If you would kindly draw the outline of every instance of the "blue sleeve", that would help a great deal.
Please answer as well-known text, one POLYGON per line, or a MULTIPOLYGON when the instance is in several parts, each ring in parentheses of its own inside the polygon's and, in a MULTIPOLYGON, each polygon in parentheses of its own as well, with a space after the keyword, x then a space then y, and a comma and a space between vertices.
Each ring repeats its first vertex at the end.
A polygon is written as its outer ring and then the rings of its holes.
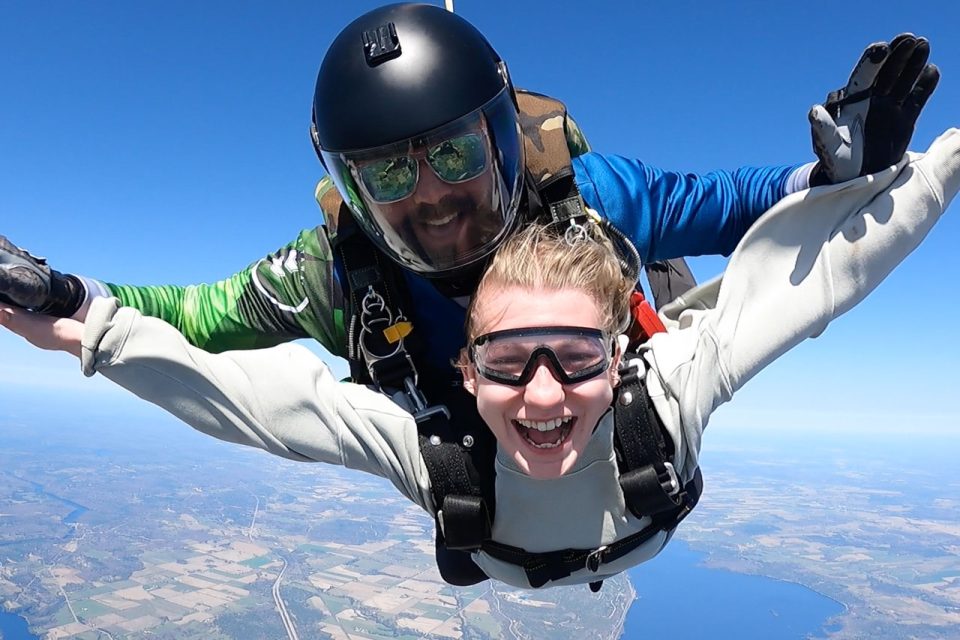
POLYGON ((645 262, 681 257, 714 254, 729 255, 749 227, 757 218, 785 195, 789 176, 799 165, 772 167, 748 167, 731 171, 718 171, 700 175, 668 172, 646 166, 639 161, 591 152, 572 160, 578 186, 587 205, 609 220, 633 241, 645 262))

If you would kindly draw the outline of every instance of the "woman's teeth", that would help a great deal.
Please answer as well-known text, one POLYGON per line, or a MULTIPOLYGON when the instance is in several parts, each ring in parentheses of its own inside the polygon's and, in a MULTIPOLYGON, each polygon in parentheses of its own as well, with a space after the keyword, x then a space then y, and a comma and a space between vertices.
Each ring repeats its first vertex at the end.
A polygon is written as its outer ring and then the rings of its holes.
POLYGON ((532 446, 539 449, 551 449, 561 446, 572 430, 573 416, 562 418, 556 418, 544 421, 520 419, 514 421, 521 436, 532 446))
POLYGON ((571 416, 566 418, 557 418, 546 421, 538 421, 518 419, 517 421, 520 425, 530 429, 535 429, 542 432, 545 431, 550 431, 571 420, 571 416))

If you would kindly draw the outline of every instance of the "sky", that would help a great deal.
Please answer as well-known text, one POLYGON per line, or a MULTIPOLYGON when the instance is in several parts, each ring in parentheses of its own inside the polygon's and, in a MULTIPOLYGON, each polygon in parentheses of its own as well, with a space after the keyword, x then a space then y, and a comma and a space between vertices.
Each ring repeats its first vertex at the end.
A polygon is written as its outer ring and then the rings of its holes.
MULTIPOLYGON (((321 223, 312 188, 323 173, 307 134, 315 75, 327 46, 344 25, 379 2, 123 1, 71 2, 4 0, 0 9, 0 234, 49 259, 54 268, 120 283, 185 285, 222 279, 292 240, 300 230, 321 223)), ((913 148, 922 150, 944 129, 960 123, 960 3, 949 1, 649 3, 456 0, 456 11, 476 25, 506 60, 516 85, 563 99, 597 152, 628 156, 665 169, 699 172, 749 165, 796 164, 813 160, 806 114, 810 106, 843 84, 866 44, 908 31, 927 36, 944 77, 917 125, 913 148)), ((960 213, 955 205, 921 246, 865 303, 761 374, 716 415, 711 426, 765 431, 903 430, 909 433, 953 433, 960 421, 956 405, 960 343, 957 338, 960 213)), ((10 334, 0 333, 0 385, 15 397, 17 390, 80 395, 93 405, 117 393, 106 381, 82 379, 75 361, 63 354, 39 353, 10 334)), ((691 262, 700 280, 720 272, 725 262, 713 256, 691 262)))

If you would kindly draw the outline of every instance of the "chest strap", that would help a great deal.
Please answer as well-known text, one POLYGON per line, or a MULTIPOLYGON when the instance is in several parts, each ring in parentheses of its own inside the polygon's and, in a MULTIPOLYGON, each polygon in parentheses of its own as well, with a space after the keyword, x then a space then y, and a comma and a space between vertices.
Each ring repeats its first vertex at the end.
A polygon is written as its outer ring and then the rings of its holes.
MULTIPOLYGON (((548 552, 531 553, 523 549, 487 539, 480 548, 489 555, 499 560, 522 567, 532 588, 539 588, 552 581, 563 579, 575 572, 585 568, 596 573, 602 564, 613 562, 629 554, 661 531, 671 531, 694 509, 702 491, 702 478, 699 468, 682 493, 685 497, 681 506, 674 512, 662 512, 651 516, 651 522, 641 530, 610 544, 594 549, 566 549, 548 552)), ((602 581, 590 583, 591 590, 598 591, 602 581)))

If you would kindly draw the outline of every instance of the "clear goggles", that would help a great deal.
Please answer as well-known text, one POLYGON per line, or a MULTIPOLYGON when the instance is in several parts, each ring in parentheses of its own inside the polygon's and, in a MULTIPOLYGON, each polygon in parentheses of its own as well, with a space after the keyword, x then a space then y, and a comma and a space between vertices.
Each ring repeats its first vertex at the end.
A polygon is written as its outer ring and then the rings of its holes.
POLYGON ((563 384, 573 384, 585 381, 600 375, 609 369, 612 360, 614 340, 600 329, 558 326, 513 329, 487 333, 476 338, 471 344, 469 353, 471 362, 475 365, 479 374, 488 380, 510 386, 523 386, 531 380, 541 359, 545 360, 557 380, 563 384))

